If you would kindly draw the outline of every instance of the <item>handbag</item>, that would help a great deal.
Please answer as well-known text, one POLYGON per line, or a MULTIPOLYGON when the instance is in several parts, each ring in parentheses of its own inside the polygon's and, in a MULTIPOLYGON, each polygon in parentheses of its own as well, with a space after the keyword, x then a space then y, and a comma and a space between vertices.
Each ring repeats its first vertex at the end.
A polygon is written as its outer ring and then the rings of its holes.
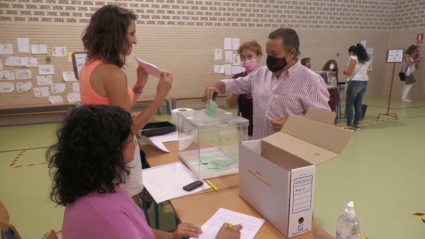
POLYGON ((406 74, 404 69, 405 67, 405 59, 403 59, 402 66, 402 68, 400 72, 399 71, 399 75, 400 81, 405 81, 406 79, 406 74))

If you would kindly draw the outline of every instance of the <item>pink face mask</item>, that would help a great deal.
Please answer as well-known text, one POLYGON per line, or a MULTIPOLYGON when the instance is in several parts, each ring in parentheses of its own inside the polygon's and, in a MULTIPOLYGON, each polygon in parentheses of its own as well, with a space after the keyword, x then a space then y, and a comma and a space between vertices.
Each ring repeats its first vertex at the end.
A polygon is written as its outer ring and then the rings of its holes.
POLYGON ((250 60, 243 62, 242 66, 246 69, 247 72, 251 72, 255 70, 257 67, 259 63, 254 59, 253 59, 251 60, 250 60))

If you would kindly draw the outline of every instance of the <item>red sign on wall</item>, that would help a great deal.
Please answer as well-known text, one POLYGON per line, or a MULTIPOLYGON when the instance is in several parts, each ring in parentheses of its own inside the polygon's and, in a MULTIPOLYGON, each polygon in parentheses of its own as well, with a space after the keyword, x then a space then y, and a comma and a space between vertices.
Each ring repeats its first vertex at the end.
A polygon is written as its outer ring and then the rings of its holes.
POLYGON ((418 34, 417 37, 416 41, 417 39, 417 44, 422 44, 424 40, 424 34, 418 34))

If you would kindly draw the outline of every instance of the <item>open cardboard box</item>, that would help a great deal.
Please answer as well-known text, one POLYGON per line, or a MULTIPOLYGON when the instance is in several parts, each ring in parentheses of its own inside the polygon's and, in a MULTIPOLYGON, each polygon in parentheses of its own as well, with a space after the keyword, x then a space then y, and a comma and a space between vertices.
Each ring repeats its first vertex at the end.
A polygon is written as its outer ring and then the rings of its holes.
POLYGON ((309 109, 305 117, 291 115, 280 132, 276 133, 261 140, 246 141, 241 143, 239 156, 240 196, 244 199, 282 233, 285 237, 293 237, 311 231, 312 223, 313 206, 316 165, 326 162, 340 155, 354 132, 335 127, 333 123, 335 118, 335 113, 314 109, 309 109))

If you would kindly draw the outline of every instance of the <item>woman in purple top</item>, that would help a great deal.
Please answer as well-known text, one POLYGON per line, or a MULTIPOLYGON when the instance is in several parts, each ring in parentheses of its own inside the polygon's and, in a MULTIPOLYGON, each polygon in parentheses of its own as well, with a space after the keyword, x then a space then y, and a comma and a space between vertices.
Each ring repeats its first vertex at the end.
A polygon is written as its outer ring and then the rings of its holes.
MULTIPOLYGON (((64 122, 62 128, 57 132, 58 142, 49 149, 47 156, 53 180, 52 190, 50 194, 51 199, 58 204, 66 207, 64 217, 62 234, 64 239, 180 239, 186 237, 198 237, 202 232, 200 228, 190 223, 179 224, 175 232, 171 233, 151 229, 148 224, 142 211, 135 203, 127 192, 119 187, 128 179, 129 171, 127 164, 133 160, 136 144, 133 139, 132 128, 133 121, 130 113, 119 107, 99 105, 100 106, 83 106, 73 111, 64 122)), ((240 237, 240 226, 231 230, 226 223, 219 232, 217 238, 223 239, 240 237)))
MULTIPOLYGON (((262 51, 261 46, 255 40, 242 43, 238 49, 238 53, 241 57, 242 65, 246 71, 235 75, 234 74, 233 78, 243 77, 249 74, 257 69, 261 60, 262 56, 262 51)), ((245 94, 241 95, 233 94, 227 97, 226 102, 229 107, 234 107, 237 103, 238 107, 238 115, 239 115, 249 120, 248 136, 252 137, 253 133, 253 100, 251 94, 245 94)))

